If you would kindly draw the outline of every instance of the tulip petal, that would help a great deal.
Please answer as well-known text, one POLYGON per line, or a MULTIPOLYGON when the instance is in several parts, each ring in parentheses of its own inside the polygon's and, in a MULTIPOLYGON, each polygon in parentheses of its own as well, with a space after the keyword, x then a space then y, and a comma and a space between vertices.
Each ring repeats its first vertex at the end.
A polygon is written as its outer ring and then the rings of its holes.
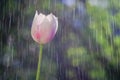
POLYGON ((32 36, 35 41, 41 44, 44 44, 52 40, 58 28, 58 20, 52 13, 46 16, 45 15, 41 13, 38 15, 37 10, 33 21, 31 33, 32 36))
POLYGON ((37 20, 38 14, 37 10, 36 12, 32 23, 31 32, 31 34, 34 40, 37 41, 35 38, 36 37, 32 34, 35 33, 37 20))
POLYGON ((55 32, 56 33, 58 29, 58 18, 53 15, 55 22, 56 27, 55 32))
POLYGON ((52 13, 48 15, 47 18, 51 24, 50 26, 51 28, 51 32, 52 30, 50 38, 52 39, 54 36, 58 28, 58 20, 52 13))
POLYGON ((47 20, 48 18, 49 22, 52 22, 53 18, 52 12, 51 14, 47 15, 47 20))
POLYGON ((37 25, 39 25, 43 22, 45 17, 46 17, 44 14, 40 13, 37 18, 37 25))
POLYGON ((47 18, 50 22, 51 24, 51 22, 54 23, 55 28, 56 26, 55 32, 55 34, 58 28, 58 19, 59 18, 55 17, 52 13, 48 15, 47 18))
POLYGON ((36 21, 38 16, 38 12, 36 11, 32 24, 32 26, 36 24, 36 21))
POLYGON ((48 37, 49 37, 51 32, 51 28, 49 27, 50 25, 50 23, 47 18, 44 18, 43 23, 40 24, 39 31, 41 35, 41 37, 40 42, 43 43, 47 43, 48 41, 48 37))

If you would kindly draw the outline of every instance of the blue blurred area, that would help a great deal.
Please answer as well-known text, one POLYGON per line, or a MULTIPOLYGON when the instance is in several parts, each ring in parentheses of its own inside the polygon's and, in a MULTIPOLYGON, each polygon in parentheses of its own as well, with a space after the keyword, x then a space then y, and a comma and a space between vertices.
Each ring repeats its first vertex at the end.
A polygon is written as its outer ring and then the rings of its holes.
POLYGON ((76 0, 62 0, 62 3, 68 6, 68 7, 75 6, 76 2, 76 0))

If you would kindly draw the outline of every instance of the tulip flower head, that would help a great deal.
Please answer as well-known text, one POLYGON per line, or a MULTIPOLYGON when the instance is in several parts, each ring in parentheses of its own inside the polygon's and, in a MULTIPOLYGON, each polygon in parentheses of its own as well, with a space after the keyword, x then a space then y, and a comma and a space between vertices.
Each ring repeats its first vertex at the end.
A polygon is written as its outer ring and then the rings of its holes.
POLYGON ((52 13, 46 16, 47 15, 41 14, 43 13, 38 14, 37 10, 36 12, 33 20, 31 31, 31 34, 33 39, 40 44, 45 44, 52 40, 56 33, 58 28, 58 21, 57 17, 55 17, 52 13))

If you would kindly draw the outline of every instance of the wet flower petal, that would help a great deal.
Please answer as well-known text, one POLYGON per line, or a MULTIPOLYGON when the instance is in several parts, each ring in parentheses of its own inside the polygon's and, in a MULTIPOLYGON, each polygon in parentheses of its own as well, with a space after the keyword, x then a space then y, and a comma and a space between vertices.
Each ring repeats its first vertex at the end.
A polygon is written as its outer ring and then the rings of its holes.
POLYGON ((47 43, 52 40, 56 33, 58 28, 58 20, 52 13, 48 15, 47 16, 41 13, 38 15, 38 13, 36 10, 35 16, 33 20, 31 31, 32 38, 37 42, 41 44, 43 44, 47 43))

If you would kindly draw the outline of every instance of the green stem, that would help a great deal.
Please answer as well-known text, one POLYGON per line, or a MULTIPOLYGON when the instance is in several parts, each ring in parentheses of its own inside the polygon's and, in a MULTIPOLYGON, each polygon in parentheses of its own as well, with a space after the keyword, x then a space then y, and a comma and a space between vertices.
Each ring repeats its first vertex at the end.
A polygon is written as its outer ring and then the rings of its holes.
POLYGON ((40 70, 42 57, 42 50, 43 46, 41 44, 40 47, 39 58, 38 65, 37 69, 36 80, 40 80, 40 70))

